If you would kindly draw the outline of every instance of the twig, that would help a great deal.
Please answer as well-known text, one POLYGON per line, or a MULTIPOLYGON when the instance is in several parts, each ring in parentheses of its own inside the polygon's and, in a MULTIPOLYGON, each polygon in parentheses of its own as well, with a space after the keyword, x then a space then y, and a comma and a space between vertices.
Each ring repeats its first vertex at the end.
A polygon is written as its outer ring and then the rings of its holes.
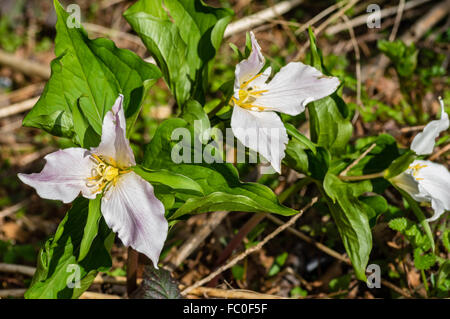
POLYGON ((203 287, 198 287, 189 291, 188 295, 203 297, 219 298, 232 299, 290 299, 279 296, 261 293, 256 292, 248 290, 238 289, 234 289, 228 290, 215 288, 203 287))
POLYGON ((189 238, 186 241, 179 250, 176 255, 170 259, 168 263, 164 268, 170 271, 172 271, 182 263, 211 233, 221 222, 229 213, 225 211, 221 211, 212 213, 205 224, 196 232, 189 238))
POLYGON ((19 57, 13 54, 7 53, 1 50, 0 51, 0 64, 2 64, 17 70, 27 75, 36 76, 40 77, 44 79, 50 79, 50 68, 42 65, 38 63, 27 60, 22 57, 19 57))
POLYGON ((431 156, 430 156, 429 160, 432 161, 436 160, 439 157, 443 154, 448 151, 450 151, 450 144, 447 144, 447 145, 431 156))
POLYGON ((272 7, 265 9, 247 17, 241 19, 228 25, 224 33, 224 38, 226 38, 243 31, 250 30, 255 27, 264 23, 274 18, 279 15, 283 15, 284 14, 303 2, 303 0, 291 0, 289 1, 283 1, 277 4, 272 7))
POLYGON ((381 178, 384 176, 384 172, 383 171, 381 172, 371 174, 367 174, 358 176, 348 176, 342 175, 344 176, 339 176, 340 179, 344 181, 358 181, 372 179, 381 178))
POLYGON ((346 11, 356 4, 359 0, 350 0, 347 4, 321 24, 314 32, 316 36, 318 35, 324 30, 334 21, 335 21, 344 15, 346 11))
POLYGON ((85 291, 80 297, 80 299, 123 299, 123 298, 117 295, 100 293, 96 292, 85 291))
POLYGON ((421 125, 417 126, 401 128, 400 131, 402 133, 407 133, 417 131, 423 130, 425 126, 426 125, 421 125))
POLYGON ((330 6, 309 20, 297 29, 295 32, 297 35, 301 33, 332 12, 336 9, 341 7, 345 2, 341 1, 331 6, 330 6))
MULTIPOLYGON (((350 0, 348 3, 337 12, 330 17, 318 26, 314 31, 314 33, 316 36, 320 34, 323 30, 327 29, 330 24, 344 15, 346 11, 359 1, 360 0, 350 0)), ((293 60, 298 61, 304 54, 309 47, 310 45, 310 41, 308 40, 305 44, 298 52, 293 60)))
POLYGON ((17 297, 23 297, 26 291, 26 289, 0 289, 0 298, 17 297))
POLYGON ((126 283, 128 296, 129 296, 136 290, 137 286, 137 272, 138 268, 139 254, 137 251, 130 247, 128 247, 127 264, 127 272, 126 283))
MULTIPOLYGON (((238 245, 239 245, 247 234, 257 225, 265 218, 265 214, 254 214, 244 225, 221 253, 218 258, 215 264, 215 267, 218 267, 229 258, 238 245)), ((210 281, 208 285, 209 287, 213 287, 217 286, 217 282, 219 279, 219 275, 210 281)))
POLYGON ((42 83, 35 83, 13 91, 12 92, 0 95, 0 108, 8 105, 12 103, 15 103, 20 102, 26 99, 28 99, 34 96, 36 96, 42 93, 45 83, 40 82, 42 83))
POLYGON ((0 118, 2 118, 21 113, 30 109, 36 104, 39 99, 39 97, 35 97, 30 99, 29 99, 19 103, 13 104, 7 107, 0 108, 0 118))
MULTIPOLYGON (((287 230, 296 236, 300 238, 306 242, 314 246, 318 249, 332 257, 347 264, 351 266, 352 265, 351 261, 347 257, 324 245, 318 242, 312 238, 305 234, 291 227, 290 226, 287 230)), ((406 298, 413 298, 410 294, 406 292, 402 289, 393 284, 388 281, 381 279, 381 284, 393 290, 399 294, 406 298)), ((282 226, 284 222, 276 217, 268 214, 267 218, 282 226)))
POLYGON ((365 151, 353 162, 344 170, 338 175, 340 176, 344 176, 355 166, 371 151, 372 151, 374 147, 375 149, 376 143, 374 143, 365 151))
MULTIPOLYGON (((350 20, 350 25, 354 28, 358 26, 366 24, 369 17, 372 13, 362 15, 350 20)), ((347 25, 344 23, 340 23, 342 24, 337 24, 326 29, 326 33, 329 35, 333 35, 338 33, 347 29, 347 25)), ((408 1, 405 5, 404 10, 408 10, 428 2, 432 0, 414 0, 408 1)), ((380 16, 382 19, 389 16, 396 14, 398 10, 395 6, 391 8, 387 8, 380 11, 380 16)))
POLYGON ((394 25, 388 40, 391 42, 394 41, 395 38, 400 24, 402 19, 402 15, 405 7, 405 0, 399 0, 399 3, 396 16, 394 25))
POLYGON ((267 236, 264 240, 260 242, 255 246, 249 248, 234 258, 229 262, 225 265, 221 267, 206 277, 198 281, 193 285, 183 290, 181 293, 185 295, 194 289, 201 286, 215 277, 219 274, 235 265, 236 263, 245 258, 250 254, 261 249, 265 244, 287 228, 292 225, 302 216, 304 212, 317 202, 318 197, 314 197, 311 202, 302 209, 286 223, 278 228, 267 236))
MULTIPOLYGON (((29 201, 30 200, 26 199, 12 206, 6 208, 0 211, 0 224, 2 220, 2 219, 6 217, 15 213, 27 205, 28 205, 29 201)), ((1 265, 0 267, 0 272, 1 270, 1 265)))
POLYGON ((0 272, 13 273, 21 274, 29 276, 33 276, 37 268, 23 265, 0 263, 0 272))

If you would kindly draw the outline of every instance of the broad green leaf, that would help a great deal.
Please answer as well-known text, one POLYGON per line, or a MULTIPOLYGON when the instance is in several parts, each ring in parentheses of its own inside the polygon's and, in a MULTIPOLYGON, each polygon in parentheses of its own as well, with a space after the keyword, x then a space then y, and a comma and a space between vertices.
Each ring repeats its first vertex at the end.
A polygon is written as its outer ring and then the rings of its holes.
POLYGON ((366 206, 355 196, 352 188, 347 183, 343 182, 337 177, 329 173, 326 175, 323 186, 327 195, 325 198, 329 207, 332 217, 336 224, 345 248, 355 270, 357 278, 366 282, 366 277, 365 272, 372 246, 372 235, 367 214, 365 212, 366 206))
POLYGON ((397 146, 397 141, 391 136, 387 134, 380 134, 379 136, 358 140, 356 144, 359 148, 347 161, 346 167, 355 160, 374 143, 375 147, 350 170, 347 174, 349 176, 355 176, 380 172, 388 168, 394 160, 400 156, 397 146))
POLYGON ((184 105, 187 100, 192 97, 202 103, 204 102, 205 89, 208 83, 208 76, 210 65, 221 43, 226 26, 230 22, 232 15, 231 10, 209 7, 199 0, 172 0, 168 1, 152 0, 140 0, 127 10, 124 14, 125 18, 140 37, 157 62, 163 72, 166 81, 180 106, 184 105))
MULTIPOLYGON (((135 54, 130 51, 117 48, 112 41, 105 39, 90 40, 83 28, 68 28, 66 21, 70 17, 57 0, 54 1, 57 18, 56 29, 55 51, 56 59, 51 62, 52 75, 37 103, 24 119, 23 125, 41 128, 55 135, 71 138, 82 146, 93 143, 84 140, 87 128, 86 121, 96 134, 97 142, 101 133, 101 127, 104 115, 109 111, 120 92, 124 95, 124 108, 127 120, 128 134, 138 114, 146 89, 160 77, 160 71, 153 65, 146 63, 135 54), (75 118, 71 112, 76 112, 75 118)), ((92 132, 88 135, 92 139, 92 132)))
POLYGON ((291 137, 295 138, 298 142, 302 144, 307 148, 311 150, 315 155, 316 153, 316 147, 313 142, 312 142, 306 137, 297 130, 293 125, 289 123, 285 123, 284 125, 285 125, 287 132, 291 137))
POLYGON ((417 156, 416 155, 413 151, 409 150, 393 161, 389 167, 387 169, 384 175, 385 175, 385 179, 390 179, 398 175, 407 170, 410 164, 415 160, 417 156))
POLYGON ((84 228, 84 232, 82 240, 80 246, 80 250, 78 258, 78 262, 79 261, 83 260, 89 252, 90 249, 93 242, 98 233, 99 228, 99 224, 102 216, 101 209, 101 195, 98 195, 96 199, 89 201, 89 208, 86 224, 84 228))
MULTIPOLYGON (((192 135, 193 129, 185 120, 178 118, 164 121, 159 127, 152 140, 145 150, 143 167, 155 170, 165 169, 173 173, 185 176, 195 181, 202 188, 204 196, 183 196, 177 192, 177 198, 181 201, 181 205, 168 219, 177 219, 187 214, 192 214, 223 210, 233 211, 233 210, 253 212, 266 212, 284 215, 292 215, 298 212, 280 204, 275 194, 266 186, 255 183, 244 183, 239 180, 238 172, 233 165, 226 163, 217 163, 207 164, 202 160, 201 147, 194 147, 192 135), (179 163, 174 162, 172 158, 172 148, 183 141, 172 140, 172 135, 175 129, 184 129, 189 135, 184 144, 186 146, 183 151, 188 153, 188 159, 190 163, 183 162, 179 163), (201 163, 195 164, 196 156, 200 156, 201 163)), ((174 136, 175 140, 179 136, 174 136)))
POLYGON ((301 143, 296 139, 291 139, 288 143, 286 147, 285 154, 286 154, 283 160, 283 164, 299 172, 306 174, 308 173, 308 156, 305 150, 305 144, 301 143))
POLYGON ((158 170, 151 170, 141 166, 133 167, 133 171, 139 175, 144 179, 152 184, 160 184, 165 185, 175 190, 180 191, 187 191, 194 194, 201 195, 203 194, 203 190, 199 184, 190 178, 180 174, 174 173, 170 171, 162 169, 158 170))
POLYGON ((368 215, 370 227, 372 228, 374 227, 379 216, 387 211, 388 207, 388 204, 385 198, 381 196, 377 195, 373 196, 362 196, 358 199, 363 203, 368 206, 367 215, 368 215))
POLYGON ((90 285, 99 271, 107 271, 111 266, 111 257, 109 252, 112 246, 114 239, 114 234, 107 226, 103 219, 100 221, 98 233, 91 245, 91 248, 84 258, 79 260, 80 247, 85 233, 85 228, 88 220, 89 208, 89 200, 82 198, 77 198, 73 203, 72 207, 67 213, 65 217, 60 224, 54 236, 47 241, 39 253, 38 260, 37 269, 30 286, 25 295, 26 298, 31 299, 78 298, 90 285), (80 277, 79 286, 76 281, 78 273, 80 277), (72 289, 67 283, 73 283, 72 289))
MULTIPOLYGON (((327 149, 332 153, 341 153, 345 149, 352 134, 353 128, 349 118, 349 111, 347 106, 341 97, 335 91, 333 94, 308 104, 308 108, 310 116, 310 132, 312 142, 327 149)), ((326 75, 330 75, 325 69, 323 65, 323 59, 320 51, 317 47, 314 35, 310 27, 309 31, 311 54, 310 64, 326 75)))

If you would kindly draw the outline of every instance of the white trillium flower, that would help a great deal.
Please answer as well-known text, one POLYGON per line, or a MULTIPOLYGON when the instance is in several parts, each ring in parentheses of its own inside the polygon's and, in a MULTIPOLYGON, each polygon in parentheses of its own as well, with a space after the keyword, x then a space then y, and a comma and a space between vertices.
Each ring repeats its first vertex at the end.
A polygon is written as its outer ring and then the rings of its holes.
POLYGON ((270 66, 264 72, 260 72, 266 62, 253 33, 251 32, 252 51, 248 59, 241 61, 236 67, 235 73, 234 94, 231 100, 233 111, 231 121, 231 127, 236 138, 245 146, 259 153, 270 162, 273 168, 279 173, 281 172, 281 161, 285 155, 285 145, 289 140, 283 123, 280 118, 275 112, 279 112, 291 115, 297 115, 303 112, 308 103, 322 98, 329 95, 335 91, 339 84, 338 78, 325 76, 315 68, 299 62, 292 62, 281 68, 271 81, 267 83, 271 70, 270 66))
POLYGON ((81 192, 82 196, 89 199, 95 199, 98 194, 103 193, 101 201, 101 211, 107 225, 118 234, 124 245, 129 246, 149 257, 156 268, 168 229, 168 224, 164 216, 164 205, 155 197, 152 185, 131 170, 136 164, 133 152, 126 136, 126 125, 123 107, 123 96, 120 94, 111 110, 105 115, 103 123, 101 141, 98 147, 88 150, 81 148, 69 148, 51 153, 45 157, 46 164, 40 173, 28 174, 17 174, 20 180, 36 189, 39 196, 43 198, 62 201, 66 203, 72 202, 81 192))
MULTIPOLYGON (((439 218, 446 210, 450 210, 450 173, 444 165, 425 160, 415 160, 406 171, 391 179, 396 185, 404 190, 412 196, 417 202, 430 202, 434 212, 433 216, 426 220, 433 221, 439 218)), ((421 133, 417 134, 411 145, 411 149, 419 155, 428 154, 433 151, 435 140, 441 132, 449 129, 449 121, 448 114, 445 113, 443 101, 440 98, 441 108, 441 119, 430 122, 421 133)))

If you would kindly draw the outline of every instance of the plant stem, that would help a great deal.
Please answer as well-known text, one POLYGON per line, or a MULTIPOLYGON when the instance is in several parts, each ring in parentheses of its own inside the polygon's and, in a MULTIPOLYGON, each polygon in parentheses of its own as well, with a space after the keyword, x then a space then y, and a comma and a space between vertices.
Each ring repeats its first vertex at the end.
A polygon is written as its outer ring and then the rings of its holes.
POLYGON ((426 293, 428 297, 429 288, 426 277, 424 269, 421 269, 421 273, 422 279, 426 292, 426 293))
POLYGON ((371 179, 382 178, 384 175, 384 171, 380 172, 371 174, 356 176, 339 176, 340 179, 344 181, 358 181, 371 179))

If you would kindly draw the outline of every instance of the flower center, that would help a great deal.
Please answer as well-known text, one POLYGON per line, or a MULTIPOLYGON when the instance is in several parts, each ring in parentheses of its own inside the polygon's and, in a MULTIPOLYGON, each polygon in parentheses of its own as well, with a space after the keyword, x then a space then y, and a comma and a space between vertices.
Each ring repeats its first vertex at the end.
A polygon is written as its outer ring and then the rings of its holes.
POLYGON ((109 188, 111 184, 115 185, 120 174, 128 173, 130 170, 120 170, 115 160, 111 158, 109 159, 108 164, 97 155, 92 153, 91 158, 97 165, 92 169, 91 173, 91 177, 87 177, 86 186, 94 189, 91 193, 97 193, 109 188))
POLYGON ((412 170, 412 174, 415 179, 418 180, 423 180, 423 178, 420 178, 416 177, 420 170, 423 168, 427 167, 427 165, 423 165, 417 164, 415 165, 410 165, 409 168, 410 169, 412 170))
POLYGON ((239 99, 232 97, 231 100, 237 105, 243 108, 248 109, 254 111, 264 111, 266 108, 252 104, 256 101, 257 97, 259 97, 264 93, 268 92, 268 90, 255 90, 248 85, 263 73, 260 73, 248 80, 243 82, 240 86, 238 93, 239 99))

